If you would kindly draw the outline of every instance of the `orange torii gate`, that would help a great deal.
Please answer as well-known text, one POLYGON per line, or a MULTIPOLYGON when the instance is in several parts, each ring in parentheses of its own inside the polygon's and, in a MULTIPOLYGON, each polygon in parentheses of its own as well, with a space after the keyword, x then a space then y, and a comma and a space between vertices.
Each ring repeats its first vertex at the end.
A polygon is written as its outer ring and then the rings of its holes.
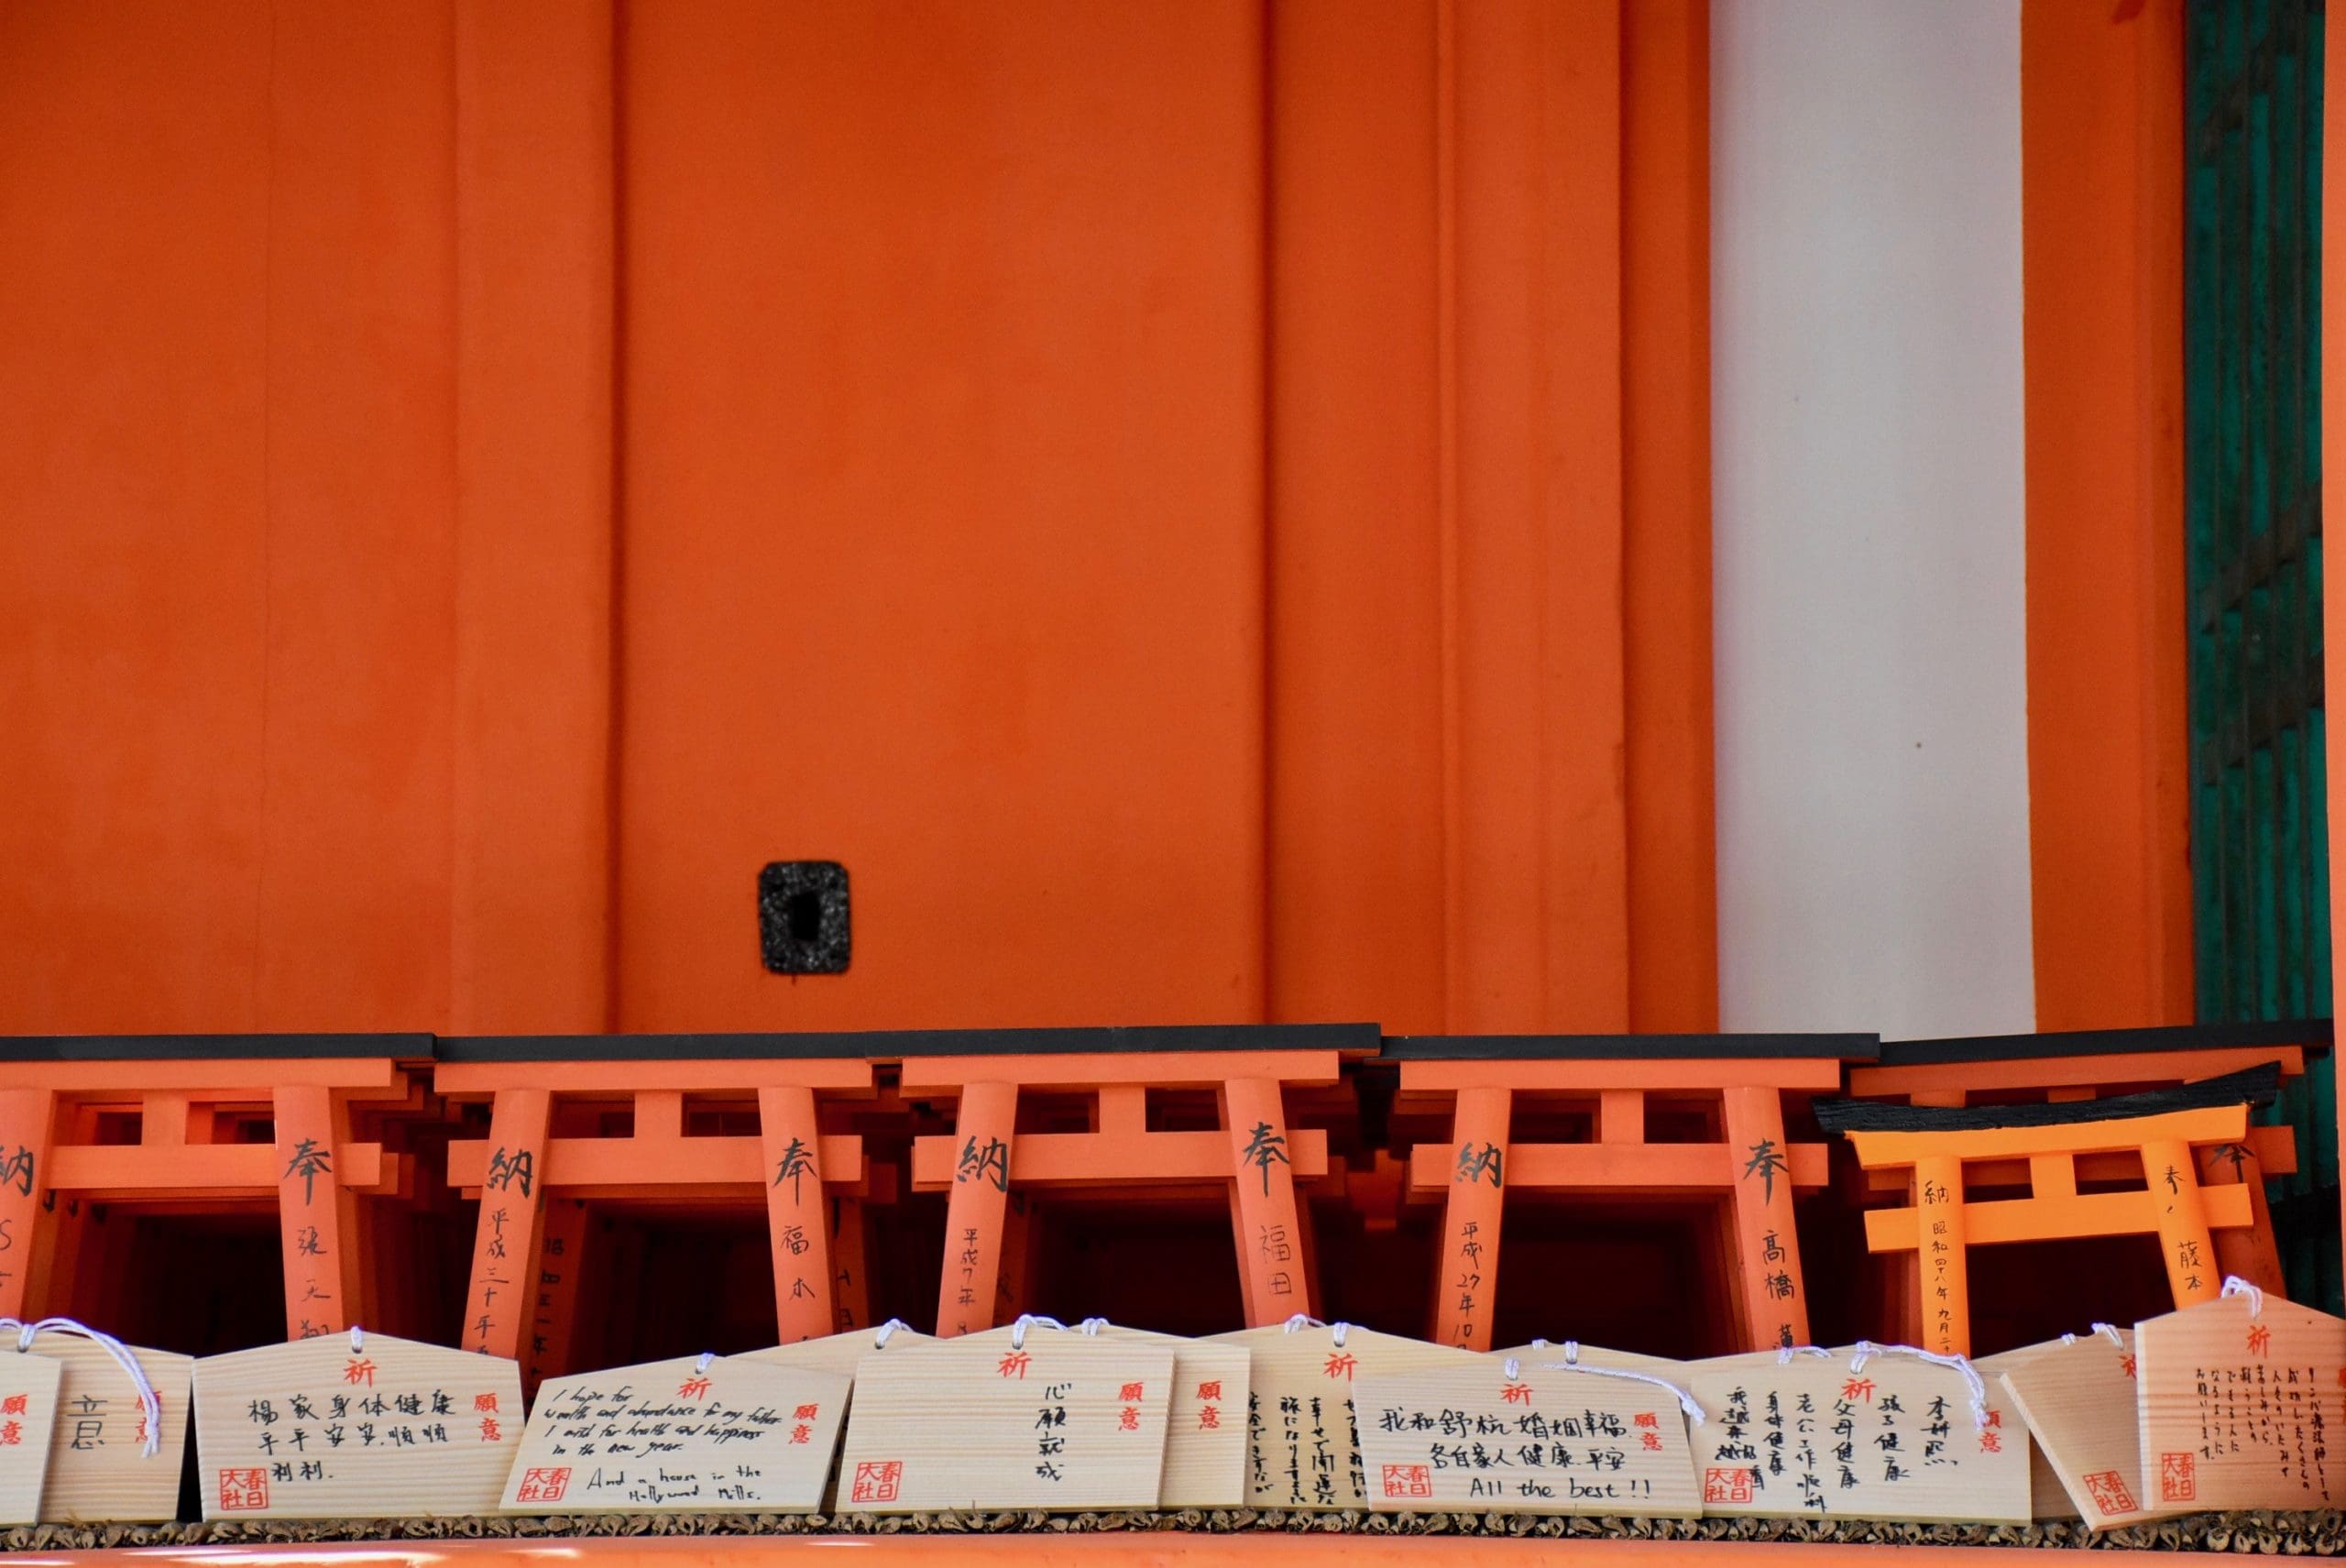
POLYGON ((460 1341, 463 1348, 526 1360, 537 1373, 565 1370, 546 1359, 567 1325, 541 1322, 537 1307, 546 1275, 570 1272, 543 1266, 547 1229, 575 1223, 575 1207, 544 1221, 548 1199, 762 1199, 768 1215, 780 1341, 788 1343, 837 1332, 827 1195, 861 1194, 866 1176, 861 1138, 819 1131, 816 1092, 870 1098, 875 1076, 862 1036, 838 1034, 442 1037, 434 1088, 450 1101, 490 1100, 489 1136, 450 1143, 447 1179, 482 1201, 460 1341), (687 1096, 710 1107, 756 1108, 756 1135, 686 1135, 687 1096), (623 1111, 628 1131, 601 1136, 604 1113, 623 1111))
POLYGON ((248 1035, 225 1036, 17 1036, 0 1041, 7 1087, 0 1090, 0 1231, 12 1244, 0 1256, 0 1315, 27 1319, 68 1309, 81 1237, 80 1210, 89 1203, 182 1208, 275 1207, 279 1219, 288 1338, 334 1333, 370 1316, 357 1198, 399 1190, 402 1163, 378 1143, 352 1137, 352 1108, 420 1109, 422 1095, 409 1070, 431 1058, 433 1040, 424 1035, 248 1035))
POLYGON ((2240 1185, 2202 1186, 2193 1151, 2243 1137, 2249 1106, 2272 1102, 2279 1069, 2268 1063, 2224 1077, 2175 1089, 2082 1102, 2050 1102, 1957 1109, 1843 1101, 1815 1104, 1820 1126, 1849 1136, 1864 1168, 1911 1170, 1913 1206, 1868 1212, 1866 1234, 1872 1251, 1916 1251, 1922 1270, 1923 1347, 1946 1355, 1970 1354, 1968 1249, 1969 1245, 2156 1234, 2176 1308, 2217 1299, 2223 1276, 2211 1232, 2253 1223, 2249 1195, 2240 1185), (2028 1198, 1977 1202, 1966 1197, 1967 1167, 2015 1159, 2026 1161, 2031 1192, 2028 1198), (2117 1154, 2136 1164, 2144 1184, 2141 1190, 2083 1194, 2077 1190, 2079 1158, 2117 1154))
POLYGON ((1795 1190, 1818 1189, 1827 1182, 1825 1146, 1786 1140, 1781 1095, 1838 1091, 1844 1060, 1871 1060, 1878 1037, 1854 1035, 1435 1036, 1387 1039, 1385 1057, 1399 1060, 1401 1099, 1454 1096, 1451 1141, 1414 1146, 1409 1162, 1409 1190, 1446 1199, 1441 1284, 1432 1338, 1441 1343, 1490 1349, 1506 1190, 1701 1197, 1731 1203, 1737 1252, 1736 1287, 1749 1349, 1809 1343, 1808 1313, 1792 1209, 1795 1190), (1509 1123, 1520 1101, 1582 1102, 1593 1109, 1593 1138, 1585 1143, 1511 1143, 1509 1123), (1669 1144, 1647 1140, 1646 1115, 1650 1095, 1699 1104, 1712 1119, 1713 1141, 1669 1144))
POLYGON ((1224 1191, 1231 1206, 1243 1300, 1249 1327, 1266 1325, 1311 1310, 1315 1295, 1295 1185, 1328 1173, 1325 1134, 1288 1125, 1282 1090, 1335 1084, 1344 1058, 1372 1056, 1379 1039, 1375 1025, 1239 1025, 971 1032, 932 1036, 904 1051, 901 1084, 904 1094, 959 1094, 954 1134, 915 1139, 913 1187, 950 1192, 936 1331, 942 1337, 981 1331, 995 1324, 1013 1188, 1149 1187, 1224 1191), (1076 1093, 1091 1099, 1086 1131, 1018 1131, 1021 1091, 1076 1093), (1150 1128, 1150 1090, 1211 1090, 1219 1127, 1189 1130, 1150 1128))
MULTIPOLYGON (((2066 1102, 2198 1081, 2272 1062, 2285 1080, 2303 1074, 2306 1049, 2328 1047, 2333 1031, 2328 1019, 2058 1032, 2012 1036, 1883 1042, 1877 1065, 1857 1067, 1849 1074, 1849 1094, 1858 1099, 1895 1098, 1918 1106, 1961 1107, 1987 1099, 2066 1102)), ((2253 1219, 2248 1226, 2222 1231, 2214 1238, 2220 1267, 2276 1296, 2287 1293, 2265 1191, 2265 1179, 2296 1173, 2299 1158, 2293 1130, 2286 1125, 2250 1125, 2242 1138, 2194 1150, 2201 1185, 2245 1187, 2253 1219)), ((2132 1175, 2129 1155, 2115 1153, 2083 1157, 2078 1165, 2079 1179, 2089 1181, 2132 1175)), ((2021 1185, 2028 1175, 2021 1161, 1974 1168, 1974 1178, 1987 1184, 2021 1185)), ((1906 1178, 1887 1167, 1869 1173, 1868 1189, 1878 1195, 1903 1191, 1906 1178)))

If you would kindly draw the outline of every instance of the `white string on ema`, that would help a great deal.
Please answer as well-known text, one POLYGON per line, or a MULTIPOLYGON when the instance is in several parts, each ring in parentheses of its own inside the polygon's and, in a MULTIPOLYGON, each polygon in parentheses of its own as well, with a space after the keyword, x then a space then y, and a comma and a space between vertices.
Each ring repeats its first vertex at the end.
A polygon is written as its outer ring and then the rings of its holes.
POLYGON ((1306 1328, 1330 1328, 1332 1332, 1332 1343, 1338 1348, 1343 1348, 1351 1323, 1341 1320, 1332 1324, 1305 1313, 1296 1313, 1286 1321, 1283 1326, 1284 1332, 1291 1334, 1306 1328))
POLYGON ((1950 1355, 1935 1353, 1914 1346, 1900 1344, 1881 1344, 1861 1340, 1854 1348, 1850 1365, 1851 1373, 1860 1370, 1869 1357, 1876 1354, 1909 1356, 1957 1371, 1964 1380, 1976 1428, 1985 1429, 1989 1424, 1984 1382, 1967 1356, 1957 1354, 1950 1355))
POLYGON ((152 1457, 160 1451, 160 1411, 159 1396, 131 1349, 114 1337, 71 1318, 53 1316, 28 1323, 15 1318, 0 1319, 0 1330, 13 1329, 18 1332, 17 1351, 29 1353, 37 1334, 46 1332, 75 1334, 89 1339, 106 1351, 129 1377, 138 1396, 144 1416, 145 1439, 141 1450, 142 1457, 152 1457))
POLYGON ((1053 1317, 1033 1314, 1020 1314, 1012 1326, 1011 1343, 1014 1350, 1023 1349, 1028 1328, 1038 1325, 1064 1332, 1068 1326, 1053 1317))
MULTIPOLYGON (((1538 1363, 1542 1369, 1636 1381, 1661 1388, 1672 1394, 1694 1426, 1702 1426, 1706 1419, 1705 1412, 1688 1390, 1660 1376, 1626 1368, 1605 1367, 1581 1363, 1577 1358, 1577 1342, 1566 1342, 1570 1358, 1563 1363, 1538 1363)), ((1518 1375, 1518 1361, 1511 1356, 1505 1364, 1506 1374, 1511 1380, 1518 1375)))

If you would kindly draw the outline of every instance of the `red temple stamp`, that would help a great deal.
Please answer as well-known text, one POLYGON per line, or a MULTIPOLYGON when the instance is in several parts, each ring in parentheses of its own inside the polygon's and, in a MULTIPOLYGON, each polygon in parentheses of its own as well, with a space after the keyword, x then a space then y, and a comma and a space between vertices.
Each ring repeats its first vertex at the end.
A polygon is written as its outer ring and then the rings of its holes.
POLYGON ((538 1468, 526 1468, 516 1491, 517 1503, 555 1502, 563 1499, 572 1473, 569 1467, 538 1468))
POLYGON ((850 1500, 858 1502, 892 1502, 898 1498, 903 1465, 899 1461, 857 1462, 850 1492, 850 1500))
POLYGON ((1429 1466, 1421 1464, 1388 1464, 1382 1466, 1383 1495, 1387 1497, 1430 1497, 1433 1495, 1429 1466))
POLYGON ((1711 1467, 1705 1469, 1703 1501, 1707 1504, 1748 1504, 1754 1500, 1753 1484, 1755 1473, 1750 1467, 1711 1467))
POLYGON ((269 1478, 266 1469, 223 1469, 218 1473, 219 1506, 222 1511, 249 1511, 269 1508, 269 1478))
POLYGON ((2160 1454, 2159 1468, 2161 1501, 2165 1503, 2196 1501, 2196 1457, 2190 1452, 2169 1452, 2160 1454))
POLYGON ((2103 1513, 2112 1515, 2137 1511, 2139 1506, 2121 1473, 2112 1470, 2086 1475, 2084 1481, 2094 1506, 2103 1513))

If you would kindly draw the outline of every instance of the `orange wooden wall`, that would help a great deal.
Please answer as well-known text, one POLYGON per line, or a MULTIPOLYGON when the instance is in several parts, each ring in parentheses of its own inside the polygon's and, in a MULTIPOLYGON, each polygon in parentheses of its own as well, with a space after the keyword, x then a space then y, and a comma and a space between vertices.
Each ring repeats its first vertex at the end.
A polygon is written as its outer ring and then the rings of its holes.
POLYGON ((1374 1017, 1399 1030, 1708 1026, 1716 1012, 1711 853, 1705 10, 1702 0, 1333 0, 776 5, 759 0, 339 5, 17 0, 0 17, 0 1029, 665 1029, 1374 1017), (853 878, 855 962, 846 977, 784 980, 758 966, 753 883, 762 862, 837 858, 853 878))

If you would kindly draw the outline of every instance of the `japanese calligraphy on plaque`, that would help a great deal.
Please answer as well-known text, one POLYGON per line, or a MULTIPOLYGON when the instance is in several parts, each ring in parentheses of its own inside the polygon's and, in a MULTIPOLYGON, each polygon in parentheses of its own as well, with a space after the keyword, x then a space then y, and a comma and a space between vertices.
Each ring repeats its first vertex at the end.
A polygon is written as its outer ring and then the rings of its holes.
POLYGON ((523 1411, 517 1363, 387 1335, 315 1337, 198 1360, 193 1366, 193 1405, 199 1458, 199 1491, 204 1519, 455 1516, 494 1512, 523 1430, 523 1411))
POLYGON ((2024 1428, 2001 1389, 1987 1388, 1983 1423, 1974 1416, 1969 1384, 1956 1368, 1880 1350, 1861 1360, 1847 1348, 1825 1355, 1767 1352, 1684 1364, 1683 1383, 1709 1417, 1689 1433, 1694 1474, 1705 1514, 1900 1520, 2026 1523, 2031 1518, 2030 1464, 2024 1428))
POLYGON ((1391 1374, 1491 1362, 1487 1355, 1353 1327, 1315 1326, 1252 1328, 1202 1341, 1239 1345, 1252 1355, 1252 1378, 1245 1411, 1247 1439, 1246 1504, 1251 1508, 1314 1510, 1361 1508, 1369 1501, 1355 1389, 1364 1373, 1391 1374))
POLYGON ((540 1388, 502 1495, 503 1508, 524 1513, 621 1512, 811 1511, 819 1507, 849 1397, 849 1379, 835 1374, 738 1357, 688 1356, 546 1380, 540 1388))
POLYGON ((1369 1507, 1379 1510, 1426 1509, 1691 1518, 1703 1511, 1691 1464, 1685 1418, 1674 1391, 1638 1378, 1611 1376, 1600 1369, 1575 1371, 1483 1354, 1468 1364, 1404 1372, 1364 1374, 1354 1386, 1369 1507))
POLYGON ((157 1451, 148 1453, 148 1412, 126 1370, 104 1346, 82 1335, 50 1331, 36 1336, 32 1354, 56 1361, 62 1370, 39 1516, 44 1522, 151 1521, 175 1519, 183 1466, 193 1359, 163 1351, 125 1348, 136 1359, 158 1398, 157 1451))
POLYGON ((11 1350, 0 1351, 0 1524, 27 1524, 38 1519, 46 1475, 49 1469, 62 1375, 61 1362, 49 1356, 11 1350))
MULTIPOLYGON (((1158 1506, 1164 1508, 1235 1508, 1244 1504, 1246 1455, 1245 1408, 1251 1383, 1251 1357, 1239 1347, 1102 1323, 1095 1331, 1101 1338, 1168 1347, 1175 1355, 1158 1506)), ((972 1338, 992 1339, 1007 1336, 1008 1329, 972 1338)))
POLYGON ((840 1461, 838 1508, 851 1512, 903 1512, 967 1508, 1069 1510, 1155 1507, 1158 1499, 1168 1420, 1175 1406, 1175 1355, 1168 1345, 1032 1326, 1014 1342, 1008 1330, 868 1354, 857 1368, 854 1401, 840 1461))
MULTIPOLYGON (((2029 1428, 2034 1446, 2054 1471, 2076 1511, 2095 1530, 2151 1517, 2159 1511, 2143 1503, 2137 1365, 2132 1332, 2116 1329, 2075 1337, 2070 1343, 2050 1342, 1981 1359, 1979 1370, 2001 1383, 2029 1428)), ((2047 1517, 2040 1497, 2037 1516, 2047 1517)))
POLYGON ((2328 1449, 2346 1414, 2346 1322, 2272 1296, 2231 1295, 2141 1322, 2136 1330, 2142 1485, 2133 1496, 2143 1508, 2161 1512, 2332 1507, 2346 1496, 2346 1467, 2328 1449))

